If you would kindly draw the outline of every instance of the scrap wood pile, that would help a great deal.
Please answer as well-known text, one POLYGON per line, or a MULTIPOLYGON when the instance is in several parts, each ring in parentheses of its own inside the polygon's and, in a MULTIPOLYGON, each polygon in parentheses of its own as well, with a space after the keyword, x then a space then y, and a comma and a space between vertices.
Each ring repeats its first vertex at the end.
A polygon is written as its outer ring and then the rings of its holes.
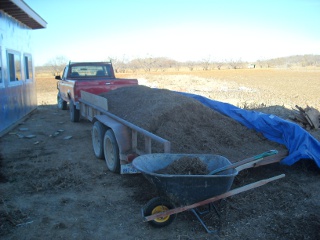
MULTIPOLYGON (((221 155, 227 158, 232 162, 272 149, 280 150, 285 147, 268 140, 259 133, 244 126, 234 120, 215 111, 205 106, 196 100, 166 89, 155 89, 140 85, 136 86, 124 87, 102 94, 102 96, 108 98, 108 107, 110 112, 171 142, 171 153, 177 153, 214 154, 221 155)), ((152 149, 154 153, 164 151, 160 149, 152 149)))
POLYGON ((294 116, 291 117, 291 120, 293 120, 299 123, 300 125, 308 130, 311 129, 316 129, 320 128, 320 114, 318 110, 312 107, 307 106, 306 108, 299 107, 297 104, 296 107, 299 110, 295 110, 295 112, 294 116))

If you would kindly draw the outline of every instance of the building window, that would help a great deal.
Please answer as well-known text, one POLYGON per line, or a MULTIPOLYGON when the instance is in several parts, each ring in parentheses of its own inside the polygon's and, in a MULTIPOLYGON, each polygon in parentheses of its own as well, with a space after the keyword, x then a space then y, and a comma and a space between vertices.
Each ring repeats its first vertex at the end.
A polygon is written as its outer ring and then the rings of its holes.
POLYGON ((25 78, 29 80, 32 80, 33 78, 33 70, 32 59, 31 55, 25 55, 24 58, 24 62, 25 74, 25 78))
POLYGON ((0 84, 4 83, 3 82, 2 66, 2 55, 1 46, 0 49, 0 84))
POLYGON ((12 52, 8 52, 8 62, 9 76, 10 82, 19 81, 21 80, 21 61, 20 54, 12 52))

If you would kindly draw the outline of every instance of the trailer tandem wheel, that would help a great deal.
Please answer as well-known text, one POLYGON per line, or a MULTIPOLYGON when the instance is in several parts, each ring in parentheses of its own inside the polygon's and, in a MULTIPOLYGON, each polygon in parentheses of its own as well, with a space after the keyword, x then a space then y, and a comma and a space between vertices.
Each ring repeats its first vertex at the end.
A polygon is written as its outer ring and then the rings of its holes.
POLYGON ((110 129, 105 132, 103 143, 103 149, 106 162, 108 168, 111 172, 118 173, 120 172, 120 167, 119 150, 117 141, 113 132, 111 129, 110 129))
POLYGON ((97 158, 102 159, 104 158, 104 152, 103 147, 104 135, 106 131, 106 127, 101 123, 102 122, 96 121, 93 126, 92 131, 92 142, 94 153, 97 158))

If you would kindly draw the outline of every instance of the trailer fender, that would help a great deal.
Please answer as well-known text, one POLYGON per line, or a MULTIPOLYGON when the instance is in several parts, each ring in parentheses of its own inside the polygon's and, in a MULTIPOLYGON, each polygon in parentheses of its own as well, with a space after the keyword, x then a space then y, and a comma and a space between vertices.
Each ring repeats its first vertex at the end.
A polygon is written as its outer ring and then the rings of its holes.
POLYGON ((125 160, 126 162, 127 158, 126 154, 131 148, 131 129, 121 123, 105 115, 98 115, 94 117, 93 122, 98 121, 100 122, 108 128, 113 130, 116 139, 118 144, 119 150, 119 156, 120 160, 125 160))

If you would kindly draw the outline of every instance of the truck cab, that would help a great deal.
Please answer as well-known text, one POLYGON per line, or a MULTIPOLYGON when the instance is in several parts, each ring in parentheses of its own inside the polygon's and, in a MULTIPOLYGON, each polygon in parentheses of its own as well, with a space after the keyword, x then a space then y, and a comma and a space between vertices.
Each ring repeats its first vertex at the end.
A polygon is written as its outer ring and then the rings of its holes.
POLYGON ((126 86, 137 85, 138 83, 137 79, 124 79, 116 78, 114 72, 113 67, 111 62, 78 62, 74 63, 69 62, 69 64, 65 68, 63 72, 62 76, 56 76, 55 79, 58 80, 57 85, 58 92, 57 97, 58 108, 65 110, 67 109, 69 103, 70 115, 71 121, 76 122, 80 121, 80 109, 79 100, 81 97, 81 91, 83 91, 98 95, 118 88, 126 86))

